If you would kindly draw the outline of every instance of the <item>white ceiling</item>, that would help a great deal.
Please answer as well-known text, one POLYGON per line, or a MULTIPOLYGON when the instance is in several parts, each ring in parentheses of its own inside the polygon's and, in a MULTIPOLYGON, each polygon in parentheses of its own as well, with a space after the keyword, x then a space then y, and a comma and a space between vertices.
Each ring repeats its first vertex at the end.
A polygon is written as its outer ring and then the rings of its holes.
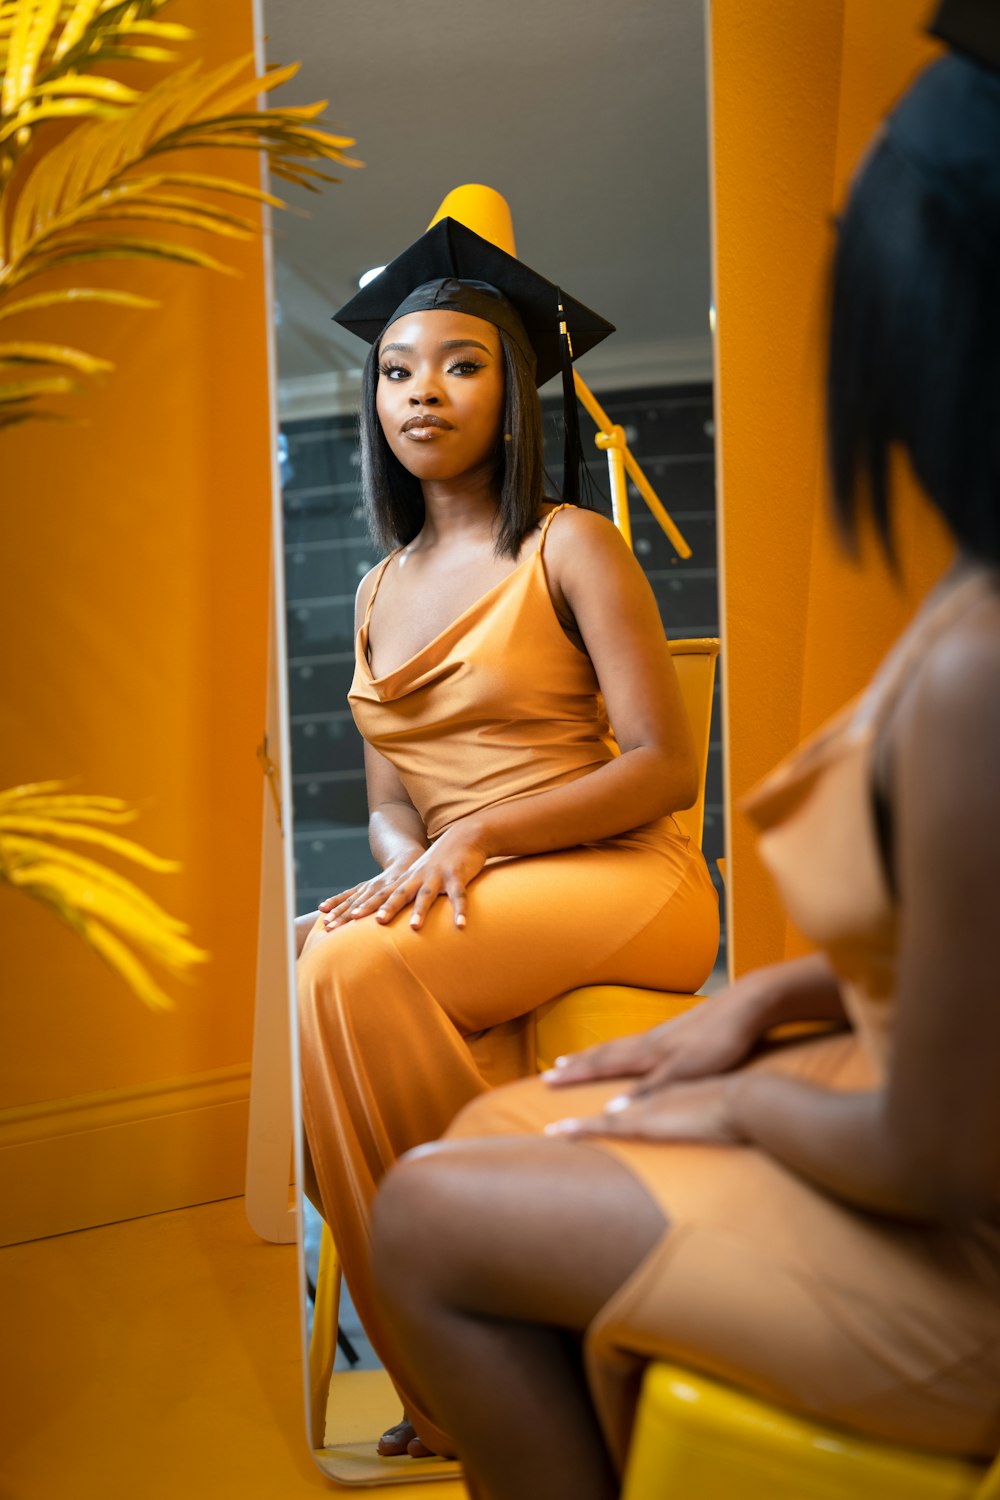
POLYGON ((285 414, 340 409, 353 391, 365 346, 330 322, 331 313, 353 293, 364 270, 387 262, 424 230, 448 190, 464 182, 483 182, 501 191, 511 205, 519 256, 618 325, 619 334, 581 361, 581 372, 596 390, 657 380, 705 379, 711 372, 708 314, 710 301, 704 0, 421 0, 263 0, 269 62, 302 61, 301 72, 281 93, 290 103, 328 98, 327 128, 356 137, 354 152, 366 164, 317 197, 291 189, 288 199, 311 210, 308 220, 280 213, 275 219, 279 370, 285 414))

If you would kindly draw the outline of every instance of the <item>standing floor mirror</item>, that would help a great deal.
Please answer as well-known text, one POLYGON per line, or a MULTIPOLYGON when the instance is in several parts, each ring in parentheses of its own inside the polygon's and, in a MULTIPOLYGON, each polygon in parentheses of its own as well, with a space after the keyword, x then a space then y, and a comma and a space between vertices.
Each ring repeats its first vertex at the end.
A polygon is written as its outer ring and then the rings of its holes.
MULTIPOLYGON (((355 664, 354 603, 358 582, 380 558, 367 533, 360 491, 356 417, 364 346, 330 320, 366 273, 382 266, 422 233, 454 187, 480 182, 502 194, 510 208, 520 257, 610 319, 619 331, 577 366, 603 418, 622 431, 631 455, 687 544, 679 551, 630 478, 627 493, 632 547, 652 583, 669 637, 718 637, 707 121, 705 0, 626 0, 612 9, 594 0, 512 0, 504 6, 389 6, 367 0, 261 0, 268 63, 303 60, 289 99, 329 99, 324 126, 355 139, 359 166, 316 195, 284 189, 302 216, 281 215, 274 228, 273 261, 280 434, 280 579, 275 598, 278 681, 272 681, 272 738, 263 762, 284 781, 285 839, 294 856, 294 912, 302 913, 376 872, 368 844, 362 745, 346 700, 355 664)), ((401 1417, 398 1398, 376 1359, 344 1285, 331 1297, 336 1249, 327 1243, 320 1273, 321 1220, 303 1206, 307 1393, 317 1463, 335 1481, 368 1485, 457 1475, 459 1466, 434 1459, 378 1458, 376 1438, 401 1417)), ((717 703, 709 745, 703 848, 714 878, 723 849, 721 733, 717 703)), ((581 408, 581 434, 596 507, 613 514, 609 468, 591 415, 581 408)), ((562 441, 560 402, 553 382, 542 390, 547 469, 558 482, 562 441)), ((283 1201, 260 1231, 270 1238, 289 1238, 291 1221, 283 1201)), ((282 905, 281 862, 275 855, 264 907, 282 905)), ((287 1084, 275 1085, 274 1118, 288 1114, 287 1084)), ((280 989, 286 956, 270 955, 280 989)), ((291 1112, 298 1121, 298 1079, 291 1078, 291 1112)), ((257 1071, 268 1044, 259 1020, 257 1071)), ((725 931, 717 967, 725 970, 725 931)), ((261 1116, 262 1073, 254 1109, 261 1116)))

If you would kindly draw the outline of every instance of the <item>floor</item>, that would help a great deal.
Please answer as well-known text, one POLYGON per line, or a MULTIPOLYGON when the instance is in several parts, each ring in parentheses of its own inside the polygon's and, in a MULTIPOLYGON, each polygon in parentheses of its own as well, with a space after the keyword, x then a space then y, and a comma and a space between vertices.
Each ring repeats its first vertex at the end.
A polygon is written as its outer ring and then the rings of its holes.
MULTIPOLYGON (((6 1375, 0 1410, 4 1433, 0 1449, 0 1498, 16 1500, 235 1500, 284 1500, 349 1492, 319 1474, 306 1441, 294 1247, 263 1244, 246 1224, 242 1199, 230 1200, 0 1249, 0 1326, 6 1375)), ((354 1491, 363 1496, 391 1495, 392 1500, 466 1500, 459 1482, 430 1480, 354 1491)))

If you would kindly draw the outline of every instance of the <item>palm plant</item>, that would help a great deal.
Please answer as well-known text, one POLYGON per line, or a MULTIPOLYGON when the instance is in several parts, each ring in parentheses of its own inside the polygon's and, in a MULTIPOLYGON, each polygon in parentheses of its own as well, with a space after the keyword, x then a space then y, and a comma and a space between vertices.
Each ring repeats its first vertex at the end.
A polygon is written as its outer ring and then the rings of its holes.
MULTIPOLYGON (((171 234, 173 229, 199 230, 230 240, 250 239, 258 223, 218 204, 218 195, 286 208, 278 196, 232 177, 192 170, 189 153, 204 148, 263 151, 274 177, 318 192, 320 183, 337 181, 318 164, 359 165, 344 154, 354 142, 312 126, 327 104, 258 108, 257 99, 293 77, 297 63, 255 77, 249 55, 205 73, 199 61, 183 63, 175 45, 191 40, 191 29, 159 19, 173 0, 0 0, 0 321, 14 320, 18 334, 0 337, 0 427, 65 416, 45 402, 81 390, 81 382, 112 370, 109 360, 69 344, 31 335, 35 314, 90 302, 146 310, 159 304, 124 287, 65 285, 65 270, 107 261, 165 260, 226 273, 225 263, 171 234), (143 92, 114 77, 127 62, 171 66, 163 77, 143 92), (141 223, 162 226, 168 233, 128 228, 141 223), (57 272, 60 285, 45 284, 57 272)), ((44 782, 0 792, 0 881, 42 901, 95 949, 146 1004, 158 1008, 172 1003, 144 966, 151 957, 178 976, 208 956, 190 941, 185 925, 169 915, 127 878, 64 844, 85 843, 157 873, 179 868, 111 830, 136 816, 120 799, 70 793, 62 782, 44 782)))
MULTIPOLYGON (((135 308, 156 307, 155 301, 125 289, 87 286, 36 290, 34 284, 51 272, 101 261, 164 259, 225 273, 229 268, 207 252, 163 235, 122 231, 124 222, 191 228, 229 239, 251 239, 257 223, 217 204, 219 193, 282 208, 289 206, 270 192, 230 177, 193 171, 184 156, 203 147, 264 151, 274 177, 316 191, 320 182, 336 182, 317 162, 358 165, 344 154, 354 141, 312 127, 327 102, 258 109, 256 100, 292 78, 299 64, 272 69, 263 77, 254 77, 249 55, 205 73, 197 60, 175 68, 144 93, 92 69, 102 64, 135 61, 176 64, 179 55, 161 43, 188 40, 190 29, 156 19, 171 0, 0 0, 0 320, 22 319, 45 309, 94 301, 135 308), (42 152, 35 137, 57 123, 70 132, 42 152)), ((79 389, 80 379, 109 372, 109 361, 69 345, 22 337, 0 341, 0 427, 63 414, 43 402, 79 389)))
POLYGON ((187 925, 167 913, 131 881, 96 860, 63 846, 66 841, 89 844, 158 873, 177 871, 178 863, 158 857, 107 828, 132 821, 137 814, 118 798, 70 794, 59 781, 20 786, 0 794, 0 880, 46 904, 109 963, 139 998, 155 1010, 170 1007, 173 1003, 127 944, 154 959, 178 977, 209 956, 190 942, 187 925))

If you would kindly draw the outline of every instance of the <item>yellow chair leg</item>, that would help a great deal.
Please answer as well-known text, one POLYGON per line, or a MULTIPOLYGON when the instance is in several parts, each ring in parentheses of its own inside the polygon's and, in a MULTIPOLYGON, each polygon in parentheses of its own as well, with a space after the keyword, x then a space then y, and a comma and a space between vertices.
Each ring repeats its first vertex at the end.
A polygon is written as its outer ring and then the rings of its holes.
POLYGON ((316 1294, 309 1351, 310 1430, 314 1449, 324 1447, 326 1411, 330 1381, 336 1356, 341 1274, 341 1268, 332 1233, 325 1223, 322 1232, 316 1294))

